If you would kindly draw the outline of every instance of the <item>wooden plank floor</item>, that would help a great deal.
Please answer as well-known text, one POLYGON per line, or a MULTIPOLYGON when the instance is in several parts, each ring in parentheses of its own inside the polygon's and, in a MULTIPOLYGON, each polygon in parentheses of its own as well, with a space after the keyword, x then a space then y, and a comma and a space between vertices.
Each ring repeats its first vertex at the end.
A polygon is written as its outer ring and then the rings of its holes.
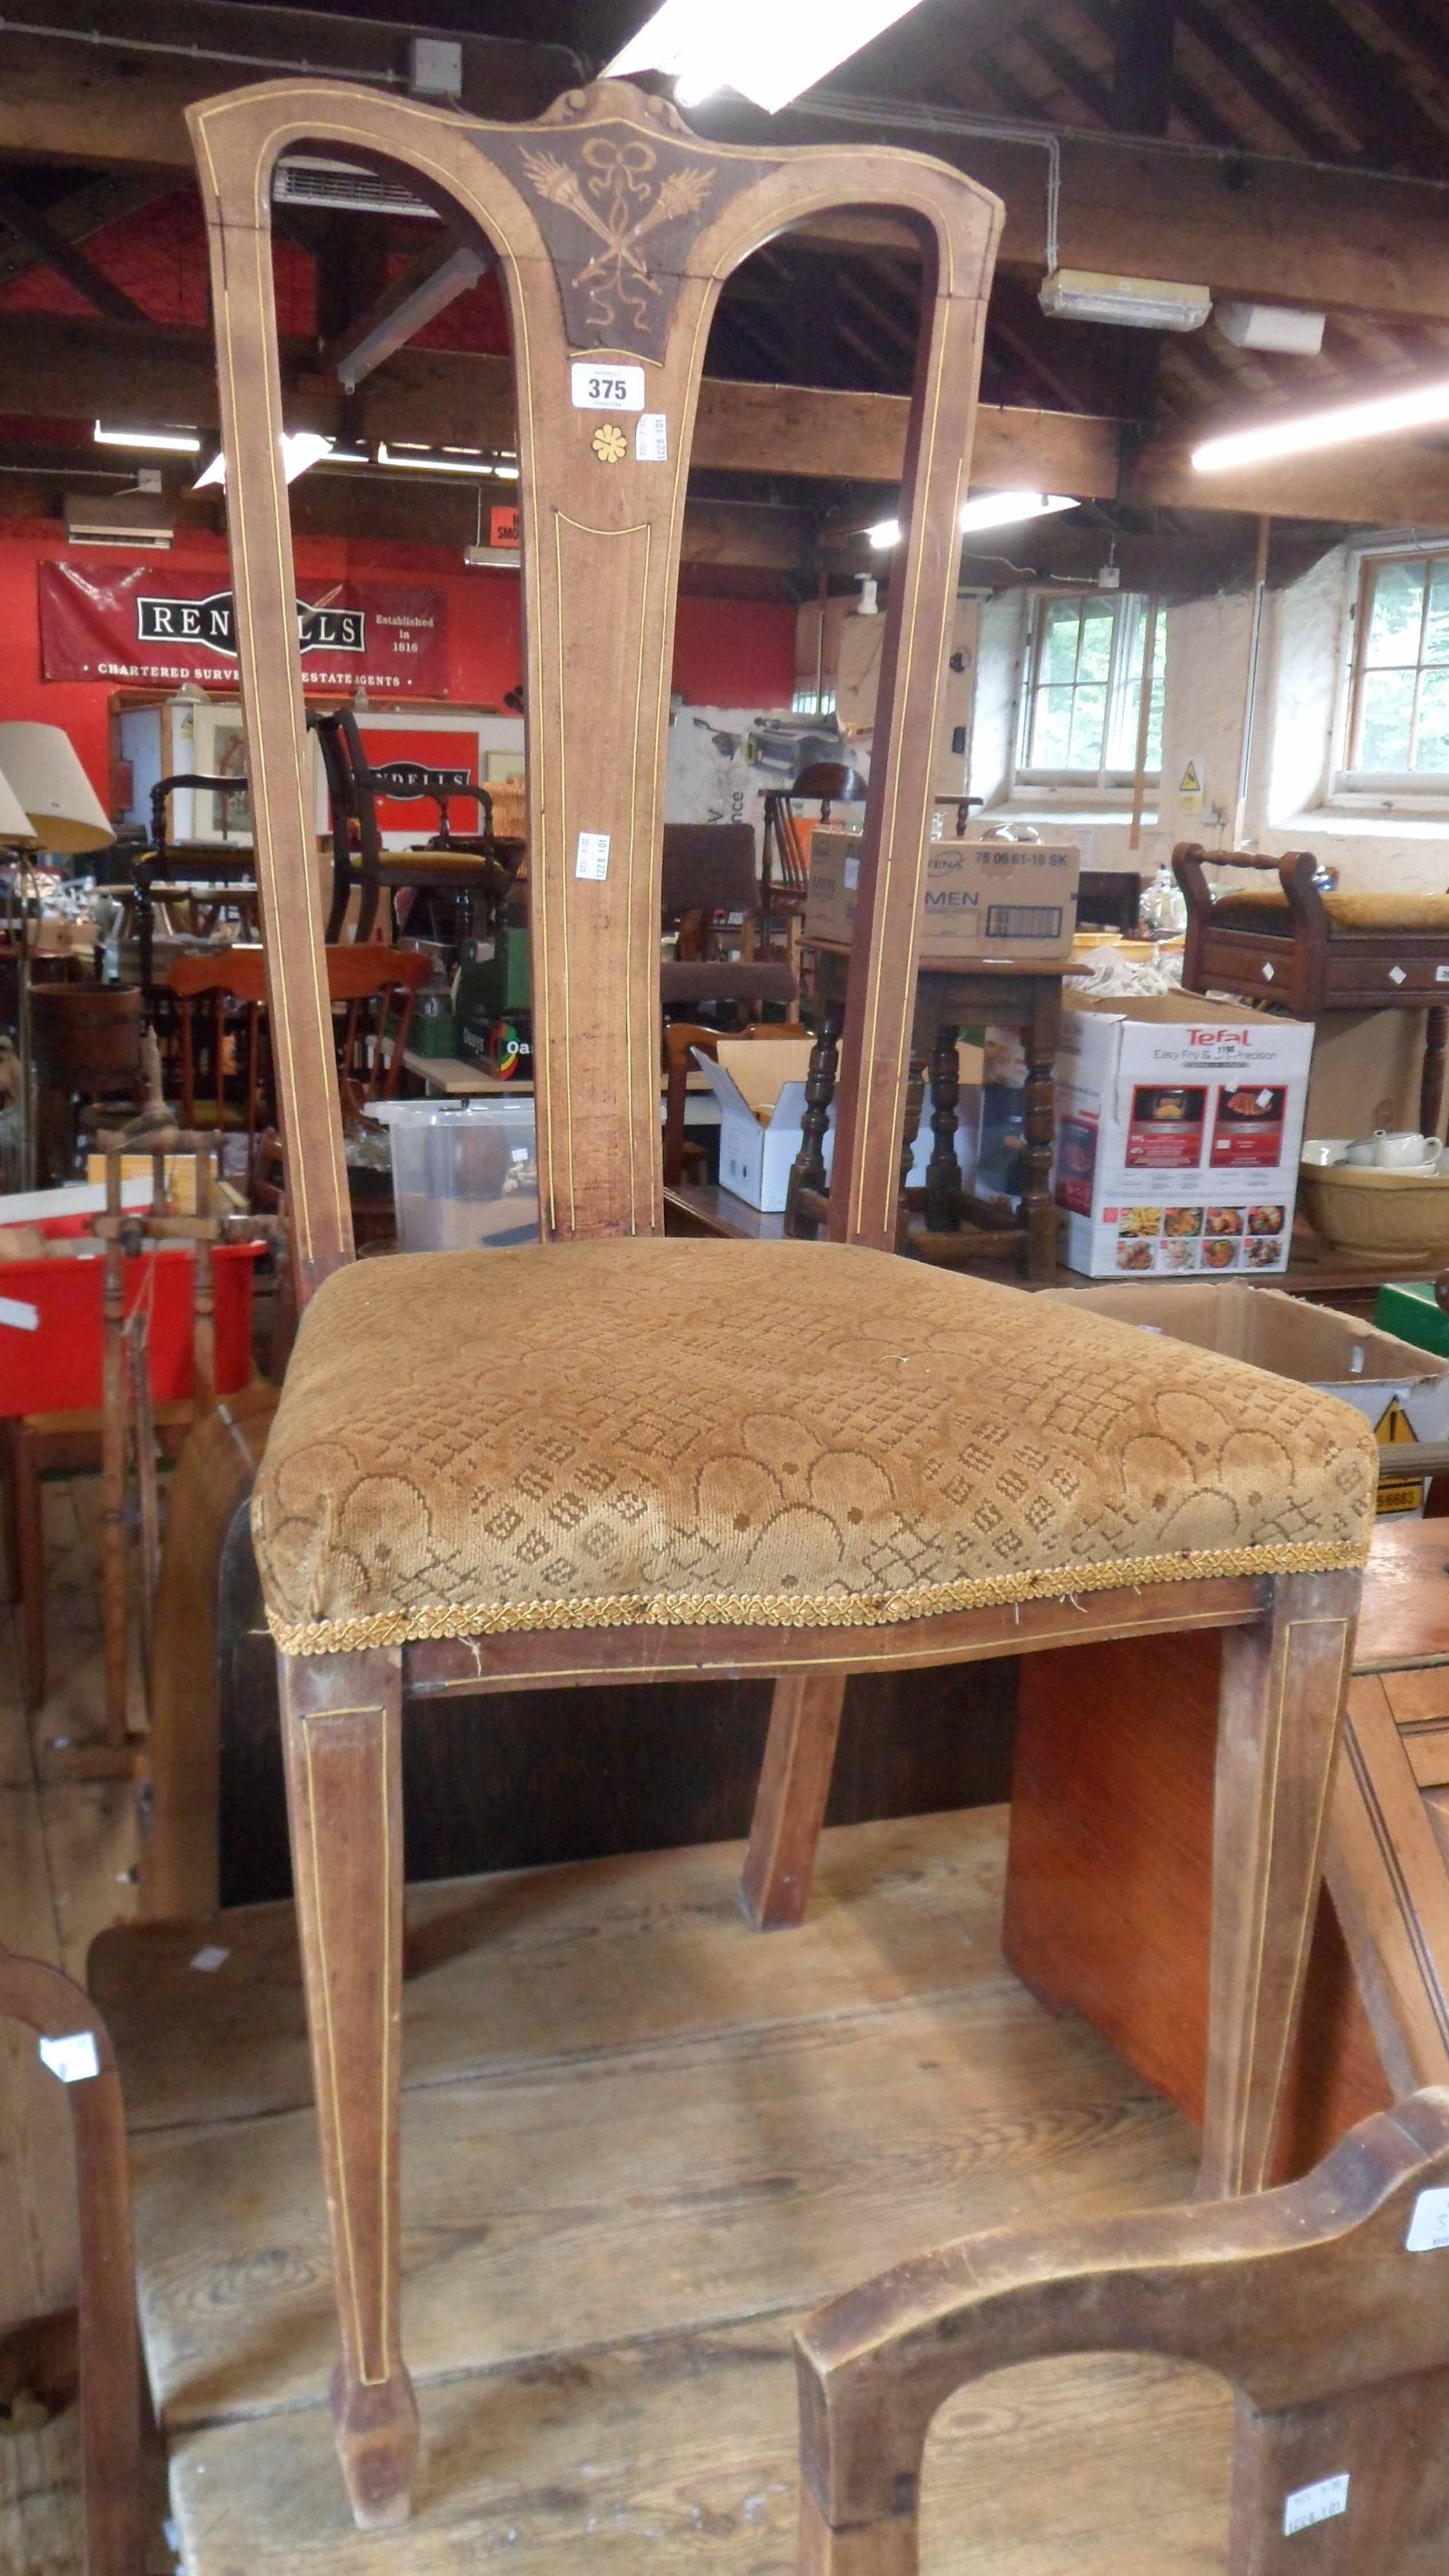
MULTIPOLYGON (((993 1810, 846 1828, 827 1837, 809 1922, 799 1934, 753 1936, 736 1913, 737 1845, 661 1853, 421 1890, 410 1901, 403 2133, 404 2334, 420 2393, 424 2448, 416 2519, 404 2534, 360 2539, 347 2518, 323 2398, 333 2350, 331 2298, 290 1909, 256 1908, 209 1926, 146 1926, 108 1934, 92 1953, 92 1984, 116 2037, 133 2125, 142 2324, 171 2452, 172 2507, 189 2576, 240 2576, 264 2564, 325 2576, 449 2576, 500 2559, 554 2576, 588 2565, 787 2576, 794 2525, 792 2325, 815 2304, 868 2272, 978 2226, 1149 2205, 1187 2194, 1195 2164, 1192 2134, 1083 2023, 1046 2015, 1004 1967, 997 1948, 1005 1817, 993 1810), (211 1973, 191 1964, 210 1938, 228 1951, 211 1973)), ((926 2499, 927 2566, 959 2576, 1208 2576, 1226 2539, 1226 2392, 1158 2365, 1113 2359, 1016 2373, 957 2402, 933 2443, 926 2499)))

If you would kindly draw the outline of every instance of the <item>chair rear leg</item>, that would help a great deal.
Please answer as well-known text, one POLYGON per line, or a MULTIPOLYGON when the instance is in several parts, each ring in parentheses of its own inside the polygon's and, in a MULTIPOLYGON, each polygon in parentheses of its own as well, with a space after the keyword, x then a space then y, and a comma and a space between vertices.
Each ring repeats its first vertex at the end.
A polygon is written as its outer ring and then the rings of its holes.
POLYGON ((741 1890, 742 1907, 757 1929, 790 1928, 802 1921, 829 1793, 845 1691, 845 1677, 832 1672, 782 1676, 776 1680, 766 1750, 756 1800, 741 1890))
POLYGON ((1349 1672, 1360 1585, 1356 1572, 1279 1577, 1264 1621, 1224 1635, 1216 1775, 1208 2067, 1199 2196, 1214 2200, 1263 2188, 1275 2140, 1290 2047, 1296 2026, 1323 1865, 1332 1778, 1349 1672))
POLYGON ((336 2439, 355 2519, 366 2530, 407 2520, 418 2432, 412 2388, 399 2346, 399 2058, 403 1896, 401 1792, 401 1653, 392 1649, 307 1658, 279 1655, 288 1804, 308 2019, 342 2348, 331 2392, 336 2439))

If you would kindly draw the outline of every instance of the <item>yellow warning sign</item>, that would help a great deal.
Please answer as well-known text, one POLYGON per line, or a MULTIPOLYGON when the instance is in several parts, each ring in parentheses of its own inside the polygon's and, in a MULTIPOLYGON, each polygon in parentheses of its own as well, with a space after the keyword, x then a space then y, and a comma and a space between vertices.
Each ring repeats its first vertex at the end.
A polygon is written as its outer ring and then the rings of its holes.
MULTIPOLYGON (((1425 1486, 1421 1478, 1382 1480, 1378 1487, 1377 1510, 1379 1517, 1419 1512, 1424 1504, 1425 1486)), ((1399 1397, 1393 1396, 1373 1428, 1379 1446, 1389 1448, 1414 1444, 1418 1437, 1399 1397)))
POLYGON ((1179 787, 1179 802, 1184 805, 1202 806, 1204 793, 1201 766, 1195 758, 1187 763, 1179 787))

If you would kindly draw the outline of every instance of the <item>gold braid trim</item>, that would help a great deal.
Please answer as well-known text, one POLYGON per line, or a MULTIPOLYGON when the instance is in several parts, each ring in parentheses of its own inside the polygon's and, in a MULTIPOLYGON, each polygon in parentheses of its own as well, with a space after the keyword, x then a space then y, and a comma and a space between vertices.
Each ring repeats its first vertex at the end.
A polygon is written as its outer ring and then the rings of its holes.
POLYGON ((351 1618, 292 1622, 268 1608, 267 1619, 279 1649, 300 1656, 351 1652, 424 1640, 620 1627, 872 1628, 1021 1602, 1170 1582, 1354 1569, 1366 1562, 1368 1537, 1360 1543, 1313 1541, 1166 1554, 931 1583, 882 1594, 736 1596, 732 1594, 600 1596, 517 1604, 468 1604, 402 1609, 351 1618))

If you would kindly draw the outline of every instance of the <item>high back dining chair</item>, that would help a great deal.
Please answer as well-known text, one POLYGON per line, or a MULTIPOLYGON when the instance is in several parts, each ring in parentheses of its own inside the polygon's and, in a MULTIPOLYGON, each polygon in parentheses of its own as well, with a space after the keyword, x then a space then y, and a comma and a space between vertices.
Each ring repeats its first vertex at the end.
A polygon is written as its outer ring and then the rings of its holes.
MULTIPOLYGON (((696 1052, 716 1056, 722 1031, 697 1023, 675 1021, 664 1024, 665 1106, 663 1133, 663 1175, 666 1186, 675 1186, 682 1178, 688 1079, 696 1052)), ((735 1034, 738 1038, 810 1041, 814 1034, 802 1021, 789 1020, 782 1022, 751 1022, 735 1034)))
MULTIPOLYGON (((1449 2492, 1449 2090, 1436 2089, 1362 2123, 1309 2177, 1251 2201, 1159 2211, 1084 2225, 984 2234, 913 2262, 848 2294, 811 2318, 796 2340, 801 2432, 800 2576, 918 2576, 921 2466, 932 2419, 955 2392, 996 2371, 1051 2357, 1090 2353, 1148 2353, 1215 2371, 1237 2395, 1227 2576, 1435 2576, 1445 2566, 1449 2492)), ((1029 2411, 1028 2387, 1012 2402, 1029 2411)))
POLYGON ((360 944, 373 938, 382 892, 390 898, 390 931, 395 933, 395 894, 405 888, 449 897, 462 918, 460 936, 474 928, 473 907, 480 896, 493 910, 501 907, 523 856, 523 843, 494 839, 492 800, 486 787, 470 783, 435 788, 420 778, 409 763, 370 765, 354 714, 346 707, 328 712, 309 710, 308 723, 317 736, 326 785, 332 844, 333 892, 326 932, 328 943, 340 941, 352 892, 360 897, 353 938, 360 944), (378 793, 408 802, 425 798, 438 807, 439 831, 429 844, 400 852, 385 849, 376 811, 378 793), (480 831, 456 836, 451 829, 450 801, 461 794, 478 805, 480 831))
POLYGON ((759 895, 761 944, 768 953, 774 923, 783 923, 786 933, 788 961, 795 966, 808 887, 809 828, 795 811, 795 799, 817 801, 819 821, 829 823, 834 803, 862 804, 867 792, 863 780, 849 763, 814 762, 800 771, 787 789, 766 789, 763 798, 763 860, 759 895))
MULTIPOLYGON (((219 1128, 234 1124, 252 1140, 275 1116, 265 1028, 267 989, 262 948, 235 945, 217 954, 183 955, 169 962, 164 985, 176 999, 180 1023, 179 1068, 181 1126, 189 1130, 205 1119, 219 1128), (207 1056, 212 1099, 197 1102, 196 1004, 210 1000, 207 1056), (239 1006, 246 1016, 236 1071, 228 1065, 228 1021, 239 1006)), ((428 982, 432 965, 423 953, 368 944, 327 947, 324 953, 328 1000, 335 1014, 337 1074, 350 1107, 396 1095, 418 990, 428 982)))
POLYGON ((537 124, 493 124, 365 90, 299 80, 253 86, 189 111, 210 238, 242 685, 301 1323, 253 1505, 258 1566, 279 1665, 295 1875, 342 2344, 333 2417, 355 2515, 373 2525, 407 2515, 418 2423, 399 2335, 400 1740, 404 1698, 598 1677, 775 1676, 777 1689, 746 1888, 757 1921, 799 1915, 849 1668, 977 1658, 1083 1636, 1206 1624, 1225 1628, 1212 2066, 1203 2166, 1217 2190, 1256 2187, 1273 2127, 1319 1873, 1323 1812, 1374 1494, 1374 1442, 1358 1415, 1304 1388, 1098 1319, 1050 1318, 1027 1296, 891 1259, 937 705, 1000 204, 956 170, 894 149, 726 147, 697 139, 670 103, 609 80, 565 95, 537 124), (316 905, 292 548, 277 460, 283 424, 269 225, 271 167, 298 144, 401 171, 496 252, 517 368, 538 1177, 544 1241, 535 1246, 353 1263, 316 905), (921 239, 923 346, 912 399, 858 898, 859 952, 846 1018, 828 1242, 665 1240, 659 1130, 661 804, 681 520, 703 353, 721 281, 781 228, 839 206, 889 206, 921 239))

